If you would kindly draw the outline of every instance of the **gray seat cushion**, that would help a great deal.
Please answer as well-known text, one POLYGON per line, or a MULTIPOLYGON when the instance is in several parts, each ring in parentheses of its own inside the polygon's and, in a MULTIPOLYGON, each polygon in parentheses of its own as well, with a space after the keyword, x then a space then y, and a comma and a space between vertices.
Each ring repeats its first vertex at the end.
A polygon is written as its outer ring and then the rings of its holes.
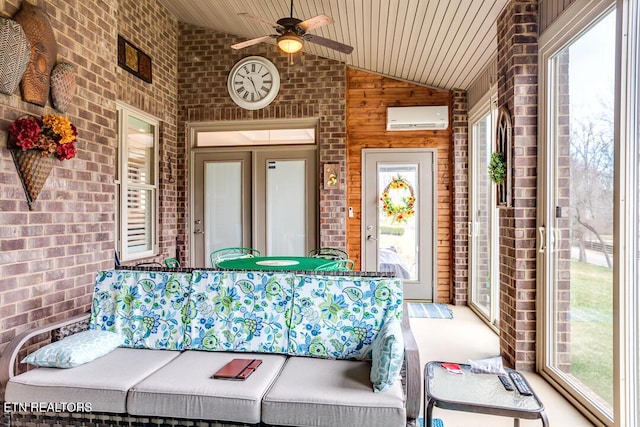
POLYGON ((5 399, 8 402, 85 402, 91 404, 91 411, 98 412, 125 413, 127 390, 179 355, 178 351, 151 350, 141 349, 117 348, 110 353, 91 362, 70 369, 50 368, 37 368, 14 377, 7 383, 5 399))
POLYGON ((131 389, 127 401, 128 412, 133 415, 154 416, 225 421, 255 424, 260 422, 262 397, 280 371, 286 359, 285 355, 249 353, 207 352, 203 351, 186 351, 174 360, 131 389), (262 364, 250 377, 242 381, 212 379, 212 374, 234 358, 262 359, 262 364))
POLYGON ((280 375, 263 399, 262 410, 262 421, 268 425, 310 427, 360 426, 377 427, 403 427, 407 424, 402 387, 400 379, 389 389, 381 393, 374 393, 369 377, 371 362, 357 361, 316 359, 301 357, 290 357, 285 365, 280 375))

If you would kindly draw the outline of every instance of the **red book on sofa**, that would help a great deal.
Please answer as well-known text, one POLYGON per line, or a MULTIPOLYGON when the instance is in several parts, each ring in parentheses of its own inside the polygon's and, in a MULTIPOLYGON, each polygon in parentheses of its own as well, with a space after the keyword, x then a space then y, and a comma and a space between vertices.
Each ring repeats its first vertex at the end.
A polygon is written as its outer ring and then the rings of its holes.
POLYGON ((263 361, 259 359, 249 359, 235 358, 225 365, 214 374, 212 378, 217 379, 243 380, 249 377, 263 361))

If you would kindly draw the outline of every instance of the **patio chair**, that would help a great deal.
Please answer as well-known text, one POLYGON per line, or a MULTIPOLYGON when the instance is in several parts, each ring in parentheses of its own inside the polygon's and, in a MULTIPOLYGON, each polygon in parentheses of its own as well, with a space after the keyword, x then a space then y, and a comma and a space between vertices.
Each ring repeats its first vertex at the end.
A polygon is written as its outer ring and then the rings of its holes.
POLYGON ((331 260, 341 260, 339 259, 345 260, 349 258, 348 253, 342 249, 327 247, 316 248, 311 250, 308 254, 309 257, 330 259, 331 260))
POLYGON ((164 261, 165 266, 169 268, 180 268, 180 262, 175 258, 166 258, 164 261))
POLYGON ((141 262, 143 263, 139 263, 135 264, 135 267, 163 267, 163 265, 161 263, 157 262, 141 262))
POLYGON ((337 260, 330 261, 325 264, 320 265, 320 266, 314 269, 317 271, 349 271, 353 270, 354 265, 354 261, 349 259, 341 259, 337 260))
POLYGON ((230 247, 216 250, 210 253, 210 258, 212 266, 217 266, 218 263, 225 260, 241 258, 253 257, 260 256, 261 252, 257 249, 240 247, 230 247))

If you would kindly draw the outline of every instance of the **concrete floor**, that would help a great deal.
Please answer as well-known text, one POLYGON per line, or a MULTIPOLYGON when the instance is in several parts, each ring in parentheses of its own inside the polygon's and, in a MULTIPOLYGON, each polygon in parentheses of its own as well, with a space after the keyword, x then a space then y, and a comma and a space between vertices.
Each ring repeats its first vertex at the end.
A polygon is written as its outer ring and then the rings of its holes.
MULTIPOLYGON (((432 360, 465 363, 469 360, 474 360, 499 355, 499 337, 474 313, 467 307, 450 306, 454 314, 454 320, 411 318, 410 323, 420 350, 421 366, 432 360)), ((561 395, 536 373, 524 372, 526 378, 546 408, 550 427, 581 427, 594 425, 579 412, 561 395)), ((460 412, 434 408, 434 417, 442 419, 446 427, 514 427, 514 421, 510 418, 460 412)), ((520 420, 520 427, 542 426, 541 420, 520 420)))

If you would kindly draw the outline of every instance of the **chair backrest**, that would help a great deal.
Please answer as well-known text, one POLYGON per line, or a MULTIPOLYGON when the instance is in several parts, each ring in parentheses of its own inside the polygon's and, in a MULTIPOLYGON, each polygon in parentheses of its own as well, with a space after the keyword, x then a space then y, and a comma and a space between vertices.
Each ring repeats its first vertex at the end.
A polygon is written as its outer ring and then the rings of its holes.
POLYGON ((330 261, 315 268, 316 271, 351 271, 355 263, 349 259, 340 259, 336 260, 330 261))
POLYGON ((165 266, 169 268, 178 268, 181 266, 179 261, 175 258, 166 258, 164 261, 165 266))
POLYGON ((241 258, 254 257, 262 255, 259 250, 251 248, 237 247, 230 247, 228 248, 224 248, 213 251, 210 255, 211 264, 216 267, 219 262, 226 260, 241 258))
POLYGON ((342 249, 327 247, 319 247, 321 248, 316 248, 312 250, 308 253, 308 256, 318 258, 323 258, 332 260, 347 259, 349 258, 348 253, 342 249))
POLYGON ((139 263, 135 264, 135 267, 163 267, 161 263, 157 262, 141 262, 143 263, 139 263))

